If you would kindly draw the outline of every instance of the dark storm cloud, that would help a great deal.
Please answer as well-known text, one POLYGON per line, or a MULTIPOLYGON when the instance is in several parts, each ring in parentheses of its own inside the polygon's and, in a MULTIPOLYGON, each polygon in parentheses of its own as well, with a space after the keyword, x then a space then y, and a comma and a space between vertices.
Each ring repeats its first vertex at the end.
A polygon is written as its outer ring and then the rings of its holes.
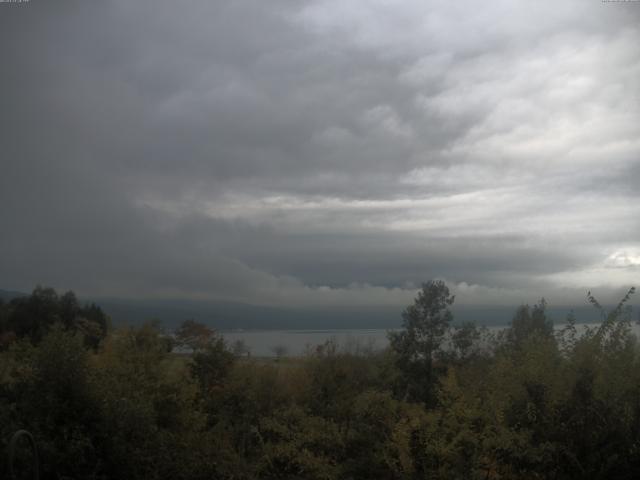
POLYGON ((406 303, 419 281, 438 276, 454 283, 462 301, 516 301, 554 292, 581 298, 585 287, 615 288, 633 281, 640 258, 640 227, 634 202, 640 151, 638 113, 640 66, 639 5, 592 2, 499 2, 479 8, 474 2, 245 1, 223 2, 32 2, 0 5, 0 99, 1 191, 0 286, 27 289, 39 282, 92 294, 216 298, 280 304, 406 303))

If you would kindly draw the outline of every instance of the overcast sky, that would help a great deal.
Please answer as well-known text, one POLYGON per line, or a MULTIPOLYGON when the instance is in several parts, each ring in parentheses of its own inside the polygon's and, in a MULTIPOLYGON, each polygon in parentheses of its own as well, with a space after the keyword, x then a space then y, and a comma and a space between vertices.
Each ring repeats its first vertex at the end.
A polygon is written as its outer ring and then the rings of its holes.
POLYGON ((605 300, 621 296, 640 276, 640 2, 472 0, 323 0, 55 1, 34 0, 18 4, 0 2, 0 288, 29 290, 39 283, 88 295, 218 299, 277 305, 406 305, 422 280, 446 279, 462 304, 535 302, 542 294, 553 304, 583 303, 588 288, 605 300))

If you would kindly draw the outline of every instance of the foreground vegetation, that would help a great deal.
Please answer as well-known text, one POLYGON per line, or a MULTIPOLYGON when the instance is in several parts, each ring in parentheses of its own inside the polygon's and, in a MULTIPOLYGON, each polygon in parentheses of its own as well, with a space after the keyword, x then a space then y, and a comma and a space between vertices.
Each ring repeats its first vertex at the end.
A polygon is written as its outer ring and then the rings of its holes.
MULTIPOLYGON (((60 296, 50 289, 37 288, 31 296, 0 304, 0 432, 4 448, 11 433, 24 427, 33 433, 40 446, 43 478, 106 479, 389 479, 634 478, 640 475, 640 350, 631 330, 631 311, 624 306, 633 290, 609 314, 604 312, 602 325, 582 331, 571 317, 563 329, 554 331, 542 301, 533 307, 523 306, 516 311, 511 326, 495 337, 471 324, 453 327, 449 307, 454 301, 443 282, 429 282, 403 314, 404 329, 390 336, 390 348, 381 352, 359 347, 342 348, 330 341, 293 362, 266 362, 238 356, 211 330, 194 322, 187 322, 171 337, 151 322, 139 328, 109 329, 108 320, 98 306, 81 307, 71 292, 60 296), (177 344, 193 353, 187 356, 171 353, 177 344)), ((588 300, 602 311, 596 299, 589 294, 588 300)))

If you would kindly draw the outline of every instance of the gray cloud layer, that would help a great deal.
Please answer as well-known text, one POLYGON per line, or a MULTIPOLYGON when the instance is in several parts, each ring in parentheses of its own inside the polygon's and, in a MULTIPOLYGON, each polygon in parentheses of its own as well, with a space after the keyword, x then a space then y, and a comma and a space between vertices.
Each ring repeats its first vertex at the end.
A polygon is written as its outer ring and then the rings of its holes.
POLYGON ((581 300, 587 287, 614 294, 635 283, 640 269, 640 218, 637 205, 640 158, 640 3, 564 2, 478 2, 296 1, 171 2, 167 1, 32 2, 0 5, 0 159, 0 286, 26 290, 39 282, 94 295, 160 296, 223 299, 282 305, 406 304, 421 281, 435 277, 450 281, 463 303, 512 303, 545 295, 558 304, 581 300))

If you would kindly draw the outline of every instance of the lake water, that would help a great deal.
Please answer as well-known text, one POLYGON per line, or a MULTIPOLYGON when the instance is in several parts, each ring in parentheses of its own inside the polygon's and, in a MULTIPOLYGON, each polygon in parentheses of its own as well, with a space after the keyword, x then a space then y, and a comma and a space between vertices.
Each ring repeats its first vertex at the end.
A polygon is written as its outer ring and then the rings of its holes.
POLYGON ((237 340, 243 340, 253 356, 275 356, 274 348, 283 347, 287 356, 303 355, 307 348, 312 348, 334 338, 340 345, 356 345, 371 347, 377 349, 384 349, 388 344, 386 329, 356 329, 350 330, 336 329, 334 330, 283 330, 235 331, 221 332, 231 347, 237 340))
MULTIPOLYGON (((242 340, 249 349, 252 356, 265 357, 276 357, 275 348, 282 348, 286 356, 295 356, 304 354, 308 349, 322 344, 331 339, 337 341, 340 346, 361 347, 377 349, 384 349, 388 344, 387 329, 329 329, 325 330, 261 330, 231 331, 221 332, 231 347, 235 341, 242 340)), ((632 329, 635 334, 640 336, 640 326, 634 322, 632 329)), ((487 327, 490 331, 495 332, 502 330, 504 326, 487 327)), ((579 329, 597 324, 580 324, 579 329)), ((563 324, 558 324, 555 329, 563 328, 563 324)))

